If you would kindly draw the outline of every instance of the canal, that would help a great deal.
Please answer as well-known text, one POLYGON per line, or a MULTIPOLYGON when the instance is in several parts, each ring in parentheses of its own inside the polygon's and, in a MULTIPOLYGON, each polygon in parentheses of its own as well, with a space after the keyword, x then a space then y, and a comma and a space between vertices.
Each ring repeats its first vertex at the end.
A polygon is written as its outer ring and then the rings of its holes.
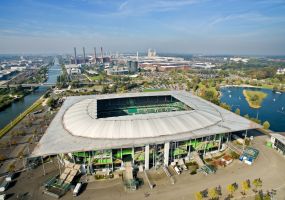
MULTIPOLYGON (((21 113, 27 109, 30 106, 38 99, 47 91, 48 87, 44 86, 40 86, 34 91, 20 100, 13 103, 8 107, 2 111, 0 111, 0 129, 2 128, 9 123, 21 113)), ((48 78, 47 83, 56 83, 57 79, 61 72, 61 66, 57 64, 51 66, 48 71, 48 78)))
POLYGON ((263 123, 265 121, 269 121, 270 125, 270 129, 274 131, 283 132, 285 131, 285 93, 277 93, 269 89, 255 88, 233 87, 225 87, 220 89, 222 94, 221 98, 221 102, 225 103, 231 106, 233 113, 239 107, 242 116, 248 114, 250 117, 257 118, 263 123), (243 94, 244 89, 254 90, 261 91, 267 93, 267 96, 262 103, 262 107, 258 109, 254 109, 249 106, 243 94))

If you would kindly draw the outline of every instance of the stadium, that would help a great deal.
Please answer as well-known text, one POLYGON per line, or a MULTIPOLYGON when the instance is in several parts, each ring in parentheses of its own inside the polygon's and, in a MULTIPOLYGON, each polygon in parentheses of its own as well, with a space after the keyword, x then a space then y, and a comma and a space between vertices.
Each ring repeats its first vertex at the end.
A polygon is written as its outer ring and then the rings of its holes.
POLYGON ((169 91, 165 92, 133 93, 67 97, 65 101, 31 155, 36 156, 42 156, 57 155, 62 162, 81 164, 90 173, 101 171, 122 169, 125 162, 130 162, 134 165, 143 167, 146 170, 154 167, 156 168, 165 165, 169 165, 173 160, 181 158, 189 158, 190 154, 194 152, 204 155, 209 152, 217 152, 223 150, 234 132, 246 132, 247 130, 259 128, 260 126, 253 122, 187 92, 183 91, 169 91))

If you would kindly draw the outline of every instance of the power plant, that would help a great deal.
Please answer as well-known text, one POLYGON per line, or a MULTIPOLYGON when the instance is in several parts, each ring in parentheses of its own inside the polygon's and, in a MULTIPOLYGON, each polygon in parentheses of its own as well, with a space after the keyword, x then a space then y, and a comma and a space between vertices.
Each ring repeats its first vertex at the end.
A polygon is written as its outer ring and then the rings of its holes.
MULTIPOLYGON (((101 45, 100 50, 100 55, 101 56, 97 57, 96 47, 93 48, 93 56, 92 54, 90 55, 86 54, 85 47, 82 47, 83 52, 82 56, 76 54, 76 47, 74 47, 74 57, 71 57, 70 62, 71 65, 85 65, 92 66, 93 64, 95 68, 94 70, 98 72, 100 71, 104 71, 108 74, 113 75, 121 75, 134 74, 138 72, 139 64, 139 60, 138 53, 137 51, 136 56, 132 57, 123 57, 119 58, 119 56, 113 56, 110 51, 108 51, 109 53, 104 54, 103 48, 101 45)), ((73 67, 76 68, 75 66, 73 67)))

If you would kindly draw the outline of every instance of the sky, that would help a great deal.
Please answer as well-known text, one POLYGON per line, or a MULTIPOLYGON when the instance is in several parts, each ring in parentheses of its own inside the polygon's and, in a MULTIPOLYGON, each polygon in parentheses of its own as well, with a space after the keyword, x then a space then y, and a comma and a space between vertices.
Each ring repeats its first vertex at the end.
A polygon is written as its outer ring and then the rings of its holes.
POLYGON ((152 48, 161 53, 210 54, 269 55, 285 55, 285 0, 1 0, 0 7, 0 53, 73 53, 73 47, 80 49, 84 46, 87 52, 92 52, 93 48, 103 46, 104 51, 119 52, 146 52, 148 48, 152 48))

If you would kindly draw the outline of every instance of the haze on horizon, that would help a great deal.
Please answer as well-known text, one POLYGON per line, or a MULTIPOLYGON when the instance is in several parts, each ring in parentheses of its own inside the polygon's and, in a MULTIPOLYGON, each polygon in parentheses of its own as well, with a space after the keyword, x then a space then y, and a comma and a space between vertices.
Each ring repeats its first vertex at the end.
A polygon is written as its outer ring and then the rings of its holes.
POLYGON ((72 53, 74 45, 80 48, 85 45, 87 52, 91 52, 93 47, 103 46, 105 50, 124 52, 144 52, 149 48, 154 48, 159 52, 187 53, 223 54, 285 55, 285 0, 223 0, 219 1, 209 0, 80 0, 2 0, 0 6, 0 53, 72 53))

